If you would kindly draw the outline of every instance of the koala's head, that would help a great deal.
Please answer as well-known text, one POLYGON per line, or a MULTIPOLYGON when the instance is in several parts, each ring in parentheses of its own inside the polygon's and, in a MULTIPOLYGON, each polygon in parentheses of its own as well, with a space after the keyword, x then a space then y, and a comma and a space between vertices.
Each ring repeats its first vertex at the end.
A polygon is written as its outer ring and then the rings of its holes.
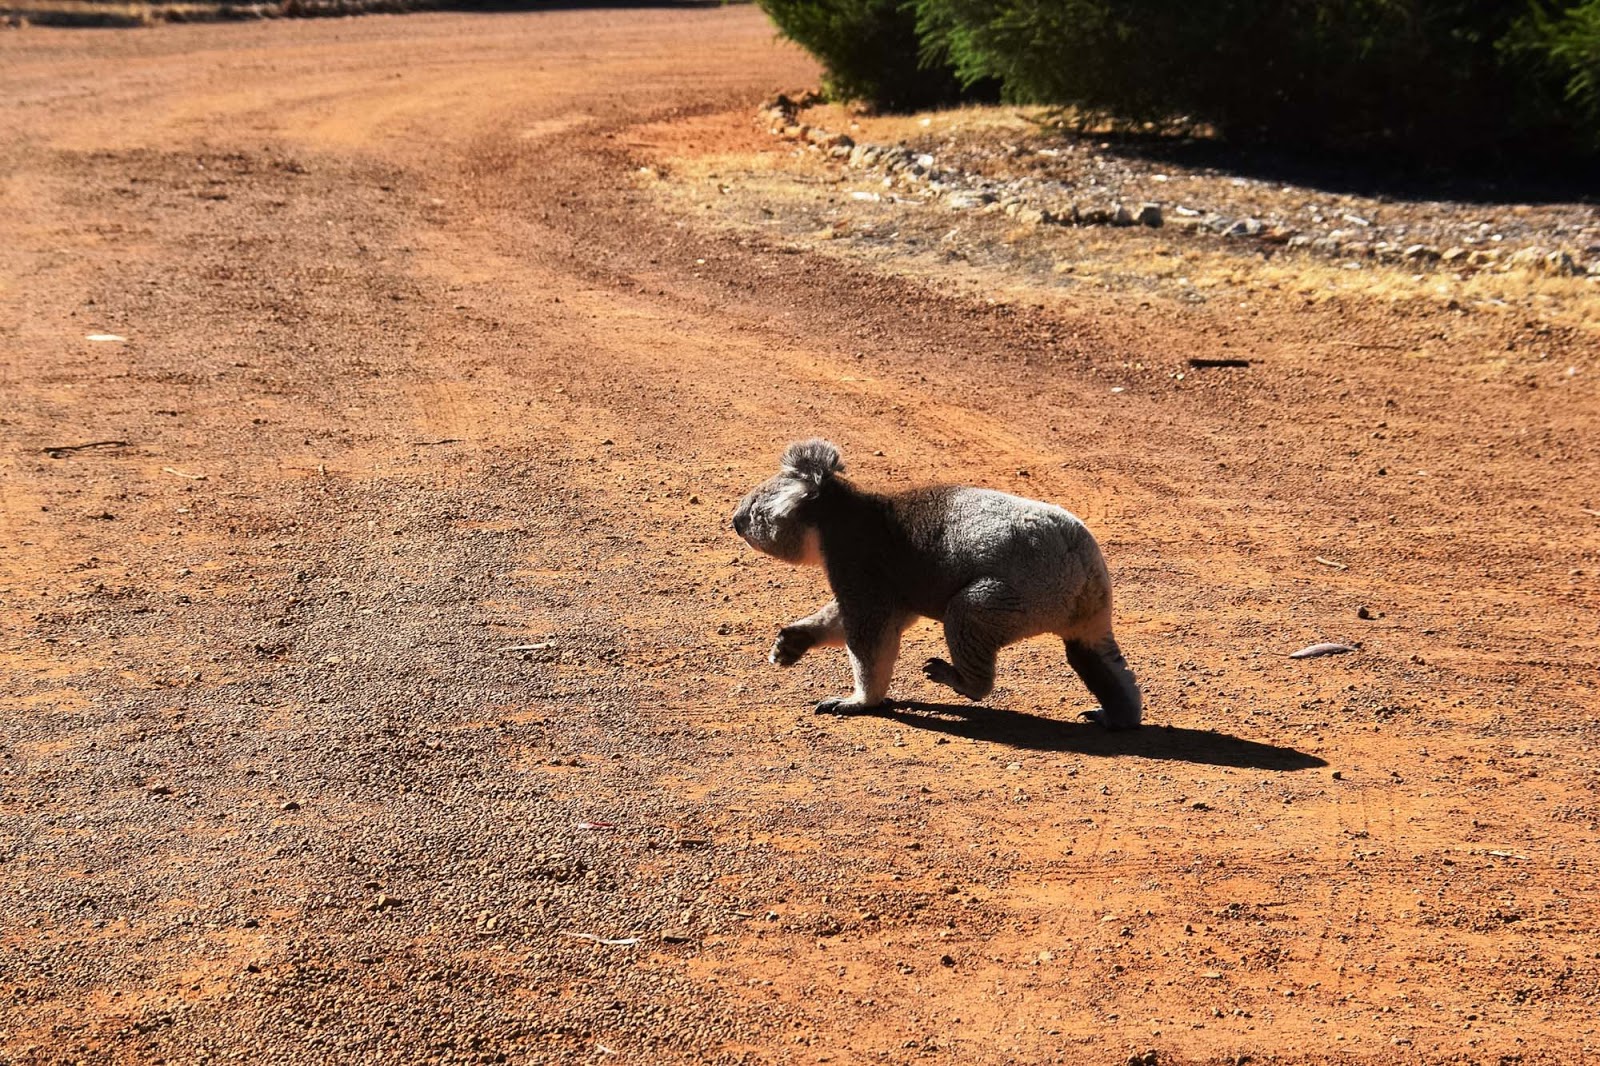
POLYGON ((780 472, 744 497, 733 516, 733 528, 751 546, 764 553, 791 563, 821 564, 820 541, 810 503, 816 500, 826 483, 844 469, 838 448, 825 440, 813 439, 791 444, 783 454, 780 472))

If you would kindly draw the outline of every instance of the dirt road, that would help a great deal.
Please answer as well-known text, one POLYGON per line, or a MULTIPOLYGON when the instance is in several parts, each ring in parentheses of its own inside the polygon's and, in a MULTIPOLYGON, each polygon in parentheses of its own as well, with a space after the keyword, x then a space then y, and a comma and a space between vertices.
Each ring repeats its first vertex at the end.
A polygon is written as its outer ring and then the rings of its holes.
POLYGON ((680 211, 641 178, 700 155, 783 152, 749 121, 764 94, 814 82, 814 67, 745 7, 614 9, 0 34, 0 1062, 1117 1062, 1154 1050, 1158 1061, 1583 1062, 1600 1047, 1596 768, 1600 510, 1595 337, 1531 308, 1491 316, 1417 301, 1303 301, 1282 292, 1194 307, 1089 292, 1048 308, 953 292, 680 211), (725 528, 733 505, 790 439, 816 432, 840 442, 855 477, 881 485, 950 478, 1046 497, 1079 512, 1098 533, 1116 574, 1120 639, 1146 688, 1148 728, 1113 739, 1075 721, 1088 698, 1047 641, 1012 650, 986 707, 959 706, 915 675, 938 630, 909 634, 892 711, 819 719, 810 705, 848 685, 843 655, 823 652, 785 673, 764 662, 775 628, 827 598, 820 575, 759 559, 725 528), (1247 355, 1248 371, 1149 372, 1184 355, 1247 355), (1292 662, 1285 653, 1318 639, 1360 644, 1355 655, 1292 662))

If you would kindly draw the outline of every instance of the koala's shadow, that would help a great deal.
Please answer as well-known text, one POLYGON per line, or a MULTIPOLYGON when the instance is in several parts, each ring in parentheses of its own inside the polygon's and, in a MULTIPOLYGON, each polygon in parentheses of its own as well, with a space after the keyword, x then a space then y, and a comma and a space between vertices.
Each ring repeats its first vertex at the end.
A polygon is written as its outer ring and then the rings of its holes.
POLYGON ((1028 750, 1066 752, 1105 757, 1129 756, 1252 769, 1294 771, 1327 766, 1327 761, 1296 749, 1242 738, 1216 731, 1146 724, 1141 730, 1111 733, 1091 722, 1061 721, 1025 712, 974 705, 961 705, 908 701, 895 701, 857 714, 888 719, 912 728, 1028 750))

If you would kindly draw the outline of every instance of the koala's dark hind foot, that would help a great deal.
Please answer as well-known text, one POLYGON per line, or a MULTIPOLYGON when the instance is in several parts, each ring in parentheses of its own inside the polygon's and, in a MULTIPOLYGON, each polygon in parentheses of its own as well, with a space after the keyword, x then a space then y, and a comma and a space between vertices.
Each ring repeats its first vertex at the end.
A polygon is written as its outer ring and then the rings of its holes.
POLYGON ((1101 707, 1079 713, 1079 717, 1084 720, 1100 726, 1108 731, 1129 731, 1139 729, 1141 724, 1136 721, 1130 724, 1117 724, 1113 722, 1108 722, 1105 713, 1101 707))
POLYGON ((1092 644, 1069 640, 1065 644, 1068 661, 1090 691, 1100 702, 1100 707, 1082 715, 1109 730, 1138 729, 1142 719, 1142 697, 1136 681, 1114 639, 1108 635, 1092 644))
POLYGON ((949 688, 961 695, 976 702, 984 698, 992 688, 992 682, 987 686, 975 684, 950 663, 940 658, 929 658, 922 668, 925 677, 929 680, 949 688))

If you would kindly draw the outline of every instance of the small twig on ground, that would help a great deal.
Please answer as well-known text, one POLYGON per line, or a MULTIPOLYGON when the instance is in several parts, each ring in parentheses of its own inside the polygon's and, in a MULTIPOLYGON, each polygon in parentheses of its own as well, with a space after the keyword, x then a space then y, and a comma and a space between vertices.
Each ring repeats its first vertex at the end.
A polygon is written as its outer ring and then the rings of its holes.
POLYGON ((605 938, 592 934, 576 932, 565 932, 561 934, 573 938, 587 940, 607 946, 636 946, 640 941, 639 937, 613 938, 605 938))
POLYGON ((1322 565, 1340 570, 1347 570, 1349 565, 1323 557, 1319 556, 1315 558, 1315 562, 1322 565))
POLYGON ((1597 518, 1600 518, 1600 510, 1596 510, 1588 508, 1580 508, 1584 513, 1597 518))
POLYGON ((42 451, 52 458, 59 458, 68 453, 81 450, 104 447, 127 447, 130 443, 125 440, 102 440, 73 445, 46 446, 42 451))
POLYGON ((447 444, 464 442, 464 438, 443 438, 436 440, 429 440, 415 441, 409 442, 414 446, 434 446, 447 444))
POLYGON ((192 474, 181 471, 169 466, 164 466, 162 471, 169 474, 190 480, 201 481, 208 479, 208 475, 202 474, 192 474))
POLYGON ((1248 368, 1251 364, 1250 360, 1239 358, 1212 358, 1190 357, 1187 364, 1192 368, 1248 368))
POLYGON ((1362 349, 1405 350, 1413 346, 1399 344, 1332 340, 1327 343, 1362 349))
POLYGON ((1354 652, 1356 648, 1349 645, 1327 642, 1311 644, 1292 653, 1288 656, 1293 659, 1306 659, 1354 652))
POLYGON ((507 653, 546 650, 554 647, 554 642, 545 642, 541 643, 509 646, 500 650, 507 653))

